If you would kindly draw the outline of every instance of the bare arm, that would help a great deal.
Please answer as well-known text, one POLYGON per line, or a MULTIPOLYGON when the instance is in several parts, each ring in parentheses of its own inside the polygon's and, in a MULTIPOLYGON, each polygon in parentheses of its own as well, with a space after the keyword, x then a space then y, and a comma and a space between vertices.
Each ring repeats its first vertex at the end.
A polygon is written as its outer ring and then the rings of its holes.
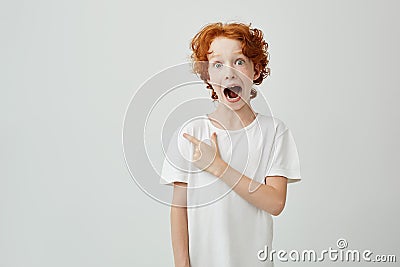
POLYGON ((221 179, 237 193, 243 198, 255 206, 270 213, 275 216, 278 216, 284 208, 286 200, 287 186, 287 178, 282 176, 266 176, 266 184, 262 184, 251 179, 230 166, 226 162, 220 161, 217 166, 220 166, 214 174, 221 179))
POLYGON ((285 205, 286 200, 287 182, 287 178, 280 176, 267 176, 265 184, 256 182, 233 168, 221 158, 217 140, 216 134, 215 132, 211 135, 212 145, 209 145, 186 133, 183 134, 184 137, 194 144, 193 163, 200 169, 208 172, 224 181, 224 182, 243 198, 258 208, 266 211, 275 216, 279 215, 282 211, 285 205))
POLYGON ((187 210, 186 206, 187 204, 187 194, 186 196, 187 188, 187 183, 175 182, 174 185, 173 199, 171 207, 170 217, 171 221, 171 235, 173 250, 174 257, 175 267, 190 267, 189 255, 188 244, 188 233, 187 210))

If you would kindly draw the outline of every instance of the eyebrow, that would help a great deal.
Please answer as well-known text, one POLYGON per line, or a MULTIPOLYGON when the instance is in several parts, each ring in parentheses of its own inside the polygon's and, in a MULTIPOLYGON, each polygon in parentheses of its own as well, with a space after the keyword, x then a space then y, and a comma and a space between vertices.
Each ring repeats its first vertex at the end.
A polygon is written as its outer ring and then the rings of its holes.
MULTIPOLYGON (((214 54, 212 51, 210 58, 210 59, 214 57, 220 56, 220 54, 214 54)), ((234 51, 233 54, 242 54, 242 50, 236 50, 238 51, 234 51)))

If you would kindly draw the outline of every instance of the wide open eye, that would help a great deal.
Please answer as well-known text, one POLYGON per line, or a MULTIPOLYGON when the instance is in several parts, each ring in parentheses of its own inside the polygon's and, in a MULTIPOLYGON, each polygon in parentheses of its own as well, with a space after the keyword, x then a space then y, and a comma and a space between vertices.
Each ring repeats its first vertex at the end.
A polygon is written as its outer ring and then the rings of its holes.
POLYGON ((237 59, 235 63, 238 65, 244 65, 245 63, 246 62, 242 59, 237 59))
POLYGON ((215 62, 217 63, 214 63, 214 67, 216 68, 220 68, 224 65, 223 64, 219 62, 215 62))

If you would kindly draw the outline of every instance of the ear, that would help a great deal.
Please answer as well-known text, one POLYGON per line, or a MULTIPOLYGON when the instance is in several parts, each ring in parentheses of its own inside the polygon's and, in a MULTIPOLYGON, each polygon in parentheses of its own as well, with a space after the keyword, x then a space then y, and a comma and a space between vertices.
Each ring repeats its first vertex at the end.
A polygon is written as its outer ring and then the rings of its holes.
POLYGON ((258 63, 254 68, 255 73, 254 74, 253 81, 258 79, 259 78, 261 73, 260 66, 258 63))

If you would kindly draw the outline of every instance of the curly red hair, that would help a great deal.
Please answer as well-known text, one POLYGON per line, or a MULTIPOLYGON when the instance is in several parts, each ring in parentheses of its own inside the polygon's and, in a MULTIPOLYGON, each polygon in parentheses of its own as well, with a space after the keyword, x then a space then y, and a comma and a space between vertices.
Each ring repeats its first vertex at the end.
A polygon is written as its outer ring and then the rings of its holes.
POLYGON ((209 79, 208 68, 207 64, 201 64, 201 62, 208 61, 207 55, 209 54, 208 50, 213 40, 218 37, 225 37, 241 41, 242 45, 242 53, 247 57, 252 60, 254 67, 260 71, 260 76, 252 82, 257 85, 261 84, 266 77, 270 75, 270 68, 267 66, 269 62, 268 43, 264 40, 262 31, 255 28, 251 28, 251 23, 248 25, 236 22, 230 23, 224 23, 219 22, 215 23, 211 23, 203 27, 193 38, 190 45, 192 51, 191 58, 193 62, 193 71, 197 74, 199 74, 201 79, 207 84, 207 88, 212 90, 212 99, 218 99, 218 97, 211 85, 206 81, 209 79))

